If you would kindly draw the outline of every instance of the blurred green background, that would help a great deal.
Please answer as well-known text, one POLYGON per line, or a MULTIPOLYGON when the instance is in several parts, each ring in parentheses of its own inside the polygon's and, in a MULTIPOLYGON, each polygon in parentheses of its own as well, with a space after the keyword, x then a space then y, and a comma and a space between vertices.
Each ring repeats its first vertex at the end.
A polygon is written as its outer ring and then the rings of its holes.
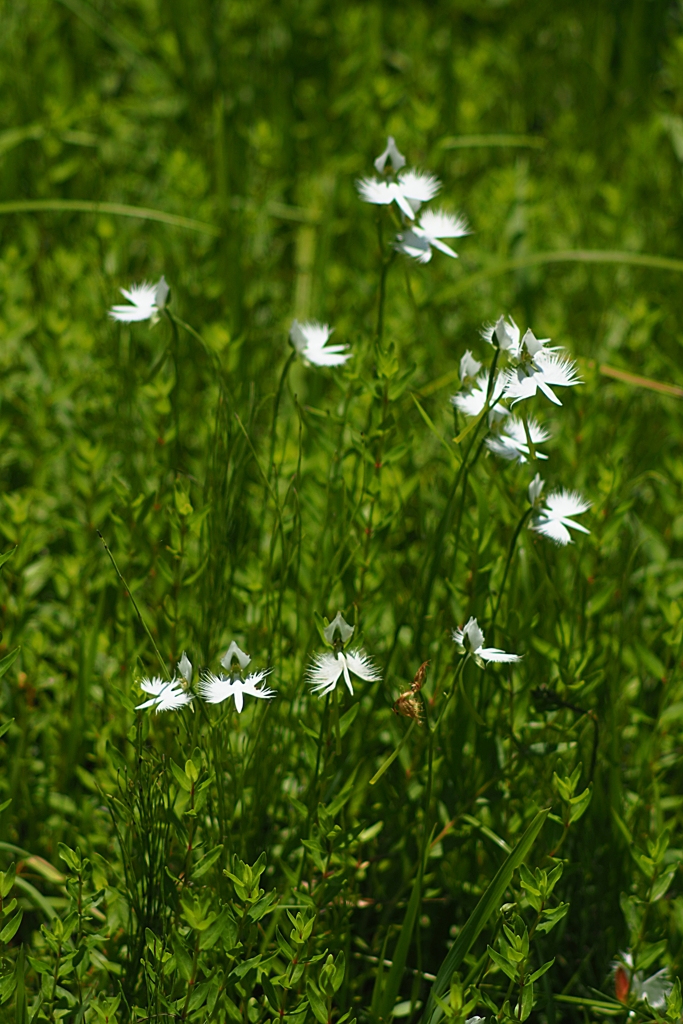
MULTIPOLYGON (((0 532, 18 551, 2 572, 3 653, 20 642, 21 658, 2 684, 3 714, 16 720, 4 751, 4 792, 14 800, 1 823, 9 839, 52 857, 57 839, 96 834, 98 811, 84 766, 100 763, 113 717, 111 686, 127 687, 141 645, 95 531, 103 530, 159 627, 165 657, 194 642, 208 660, 230 636, 229 617, 251 632, 251 649, 271 650, 266 620, 245 611, 258 587, 248 566, 258 561, 259 511, 240 509, 241 469, 223 495, 222 532, 212 553, 243 589, 237 599, 216 570, 180 624, 164 624, 174 573, 162 567, 169 537, 148 518, 160 489, 169 494, 172 377, 152 375, 163 329, 122 330, 105 316, 121 285, 166 274, 177 312, 201 332, 229 379, 236 404, 258 429, 261 397, 276 389, 292 316, 328 320, 352 346, 374 330, 377 264, 374 212, 359 203, 354 185, 393 134, 410 163, 440 175, 445 207, 466 213, 475 233, 459 244, 460 260, 434 259, 427 268, 391 270, 386 331, 437 425, 452 429, 447 399, 464 348, 476 349, 480 324, 507 312, 577 356, 586 386, 566 400, 556 483, 582 487, 595 503, 594 546, 575 576, 569 558, 563 579, 579 620, 578 636, 533 593, 518 592, 517 623, 535 616, 537 684, 548 679, 547 657, 561 666, 585 642, 598 666, 592 687, 602 731, 594 800, 575 857, 572 921, 559 962, 565 987, 585 968, 584 980, 599 987, 625 931, 617 900, 634 872, 611 808, 641 837, 682 819, 680 705, 661 723, 680 659, 683 529, 681 399, 604 376, 603 365, 682 386, 682 264, 634 266, 629 253, 683 260, 683 4, 658 0, 451 0, 325 4, 316 0, 127 0, 2 0, 0 24, 0 532), (140 217, 70 208, 64 201, 138 206, 140 217), (39 210, 7 206, 25 201, 52 204, 39 210), (592 263, 585 250, 613 253, 592 263)), ((209 355, 184 337, 182 355, 183 493, 201 492, 218 459, 232 460, 237 448, 207 455, 215 419, 215 383, 209 355)), ((406 569, 376 583, 411 615, 410 564, 422 566, 420 513, 411 514, 399 545, 406 569)), ((294 390, 313 407, 327 393, 320 378, 294 367, 294 390)), ((384 627, 380 607, 369 616, 376 641, 393 658, 399 613, 384 627)), ((405 493, 440 507, 444 489, 422 476, 405 493)), ((683 931, 683 902, 677 902, 669 936, 677 956, 683 931)))

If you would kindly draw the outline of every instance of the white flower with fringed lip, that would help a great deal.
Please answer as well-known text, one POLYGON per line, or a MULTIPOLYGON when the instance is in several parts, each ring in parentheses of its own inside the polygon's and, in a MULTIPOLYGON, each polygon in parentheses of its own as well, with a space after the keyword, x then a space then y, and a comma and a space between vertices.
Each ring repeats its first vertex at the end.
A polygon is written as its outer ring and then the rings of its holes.
POLYGON ((333 331, 327 324, 321 324, 316 321, 309 321, 302 323, 295 319, 290 328, 290 339, 294 347, 305 362, 318 366, 335 366, 344 364, 352 355, 346 345, 326 345, 333 331))
POLYGON ((270 699, 276 695, 276 691, 261 685, 272 670, 270 669, 254 672, 245 677, 241 676, 250 664, 252 658, 240 649, 234 640, 220 661, 229 675, 219 675, 209 672, 205 673, 200 681, 198 689, 202 697, 207 703, 219 704, 232 696, 237 712, 242 713, 245 695, 261 699, 270 699), (239 669, 233 669, 233 660, 238 662, 239 669))
POLYGON ((443 241, 444 238, 454 238, 463 237, 471 232, 466 219, 461 215, 455 215, 440 211, 427 210, 420 218, 419 223, 398 234, 396 238, 395 249, 424 264, 432 259, 432 247, 453 258, 457 258, 458 254, 443 241))
MULTIPOLYGON (((545 499, 545 504, 533 518, 530 527, 534 531, 552 540, 561 547, 573 542, 569 529, 586 534, 591 533, 586 527, 574 521, 571 517, 581 514, 591 508, 591 503, 585 499, 576 491, 563 490, 550 493, 545 499)), ((530 486, 530 499, 534 505, 538 505, 543 482, 538 475, 530 486), (537 480, 540 484, 534 498, 531 498, 531 488, 537 480)))
MULTIPOLYGON (((475 417, 480 415, 486 406, 489 383, 489 373, 487 371, 480 374, 471 388, 465 389, 450 397, 450 401, 460 412, 469 417, 475 417)), ((503 396, 506 382, 504 373, 499 372, 494 379, 490 397, 489 423, 502 419, 510 413, 504 406, 500 405, 500 401, 503 396)))
POLYGON ((338 682, 342 677, 349 691, 353 695, 352 675, 368 682, 378 681, 381 677, 372 661, 362 649, 346 652, 342 648, 350 639, 356 627, 347 624, 340 611, 323 631, 326 641, 334 646, 335 650, 315 655, 307 673, 308 680, 312 685, 312 691, 322 696, 329 694, 335 689, 338 682), (334 636, 339 633, 339 640, 334 636))
POLYGON ((459 628, 453 631, 452 638, 461 654, 470 654, 480 668, 485 668, 487 662, 502 663, 513 663, 521 660, 520 656, 502 651, 496 648, 484 648, 485 637, 475 617, 471 617, 463 628, 459 628))
MULTIPOLYGON (((509 461, 516 460, 520 463, 525 463, 530 453, 524 422, 516 417, 510 417, 505 422, 499 434, 486 439, 485 444, 492 452, 509 461)), ((538 445, 550 439, 550 432, 533 418, 528 418, 527 426, 534 449, 538 445)), ((543 453, 535 450, 536 459, 546 460, 548 456, 543 453)))
POLYGON ((113 319, 124 323, 151 320, 154 324, 165 306, 170 289, 163 275, 155 285, 147 282, 132 286, 128 289, 119 289, 131 305, 114 305, 109 312, 109 316, 113 319))
POLYGON ((400 172, 396 181, 383 181, 367 177, 360 179, 357 183, 357 189, 362 200, 371 204, 386 205, 396 202, 402 212, 409 220, 413 220, 422 203, 431 200, 439 191, 441 184, 435 176, 425 172, 411 170, 400 172))
POLYGON ((177 666, 181 679, 174 677, 170 680, 159 677, 143 678, 139 684, 144 693, 150 694, 151 698, 136 706, 135 711, 154 707, 156 712, 176 710, 184 706, 190 706, 194 698, 189 691, 192 678, 192 664, 184 651, 177 666))

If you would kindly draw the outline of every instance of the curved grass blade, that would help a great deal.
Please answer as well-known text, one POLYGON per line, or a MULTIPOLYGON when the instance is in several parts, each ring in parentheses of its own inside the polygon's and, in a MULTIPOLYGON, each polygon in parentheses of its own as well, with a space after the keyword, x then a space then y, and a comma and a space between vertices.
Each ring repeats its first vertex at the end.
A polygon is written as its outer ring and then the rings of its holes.
POLYGON ((0 203, 0 214, 31 212, 68 212, 97 213, 128 217, 158 222, 216 236, 221 234, 221 229, 211 224, 162 211, 125 204, 84 200, 48 199, 44 200, 20 200, 0 203))
POLYGON ((443 961, 432 986, 423 1018, 423 1024, 437 1024, 444 1014, 436 1000, 443 996, 449 985, 454 971, 458 969, 472 945, 484 927, 489 918, 498 908, 515 871, 525 860, 546 819, 550 808, 539 811, 513 850, 501 866, 486 890, 443 961))

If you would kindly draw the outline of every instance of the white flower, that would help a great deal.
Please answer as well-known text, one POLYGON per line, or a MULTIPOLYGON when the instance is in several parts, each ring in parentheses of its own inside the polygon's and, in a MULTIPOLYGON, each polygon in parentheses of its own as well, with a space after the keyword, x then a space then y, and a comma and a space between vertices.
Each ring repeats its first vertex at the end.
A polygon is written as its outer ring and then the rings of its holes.
POLYGON ((251 662, 251 657, 240 649, 236 642, 232 641, 225 654, 221 659, 221 664, 227 671, 231 671, 233 658, 237 659, 241 669, 245 670, 251 662))
POLYGON ((184 651, 176 667, 187 684, 187 688, 189 688, 192 680, 193 668, 192 664, 184 651))
POLYGON ((169 292, 169 287, 163 275, 156 284, 144 283, 137 285, 133 285, 128 289, 120 289, 121 293, 132 305, 114 305, 108 313, 112 319, 122 322, 134 322, 148 320, 157 321, 159 312, 164 308, 169 292))
POLYGON ((295 348, 306 362, 319 366, 335 366, 345 363, 352 355, 347 349, 347 345, 334 345, 325 347, 332 332, 328 325, 312 321, 300 323, 295 319, 292 324, 290 331, 290 339, 295 348))
POLYGON ((145 678, 140 681, 140 687, 144 692, 152 695, 150 699, 137 706, 134 710, 140 710, 154 706, 157 713, 162 711, 175 710, 191 704, 193 697, 183 689, 182 685, 175 679, 171 680, 164 680, 159 677, 154 677, 150 680, 145 678))
MULTIPOLYGON (((475 386, 468 390, 460 392, 450 398, 451 403, 466 416, 473 417, 479 416, 486 406, 489 378, 488 372, 484 372, 477 377, 475 386)), ((506 378, 504 373, 499 372, 494 381, 490 401, 491 408, 489 414, 489 421, 499 420, 508 415, 508 410, 499 404, 505 388, 506 378)))
POLYGON ((570 517, 583 513, 591 507, 591 503, 582 498, 578 492, 565 490, 549 494, 545 500, 545 507, 535 516, 531 525, 531 529, 553 540, 556 544, 564 546, 571 542, 570 528, 586 534, 591 533, 588 529, 573 521, 570 517))
POLYGON ((481 369, 482 365, 479 361, 474 358, 470 350, 467 350, 461 359, 459 368, 460 380, 463 381, 468 377, 475 377, 481 369))
POLYGON ((367 202, 379 205, 390 205, 394 200, 405 215, 412 221, 421 204, 433 198, 440 188, 440 181, 431 174, 411 170, 401 172, 396 182, 388 182, 366 177, 357 181, 357 188, 362 199, 367 202))
POLYGON ((572 386, 582 383, 576 372, 576 364, 571 360, 544 348, 535 355, 530 365, 523 364, 508 371, 507 370, 504 397, 512 400, 513 406, 517 402, 534 396, 539 388, 555 405, 563 405, 552 390, 552 386, 572 386))
POLYGON ((374 162, 377 173, 382 174, 385 172, 385 166, 388 159, 391 164, 393 171, 398 172, 405 166, 406 160, 404 156, 400 153, 392 136, 388 136, 387 145, 385 150, 374 162))
POLYGON ((528 492, 530 504, 533 506, 537 504, 544 486, 544 482, 539 473, 537 473, 529 485, 528 492))
POLYGON ((461 653, 471 653, 475 661, 480 668, 484 668, 487 662, 507 663, 521 661, 520 656, 508 653, 496 648, 484 648, 484 635, 475 618, 471 617, 464 627, 453 631, 452 636, 461 653))
POLYGON ((335 632, 338 632, 342 643, 345 644, 353 634, 355 627, 347 623, 343 617, 341 611, 338 611, 334 619, 323 630, 324 637, 330 644, 334 644, 335 632))
POLYGON ((245 694, 256 698, 269 699, 275 696, 275 691, 265 686, 258 687, 269 674, 270 670, 254 672, 245 678, 217 676, 212 673, 207 673, 202 677, 198 688, 204 700, 212 704, 221 703, 232 695, 234 699, 236 709, 240 714, 243 710, 245 694))
POLYGON ((418 225, 412 226, 406 231, 397 235, 396 249, 422 263, 431 261, 433 247, 456 259, 458 254, 441 240, 445 238, 457 238, 470 233, 467 222, 463 216, 449 214, 443 211, 435 211, 427 210, 421 217, 418 225))
MULTIPOLYGON (((485 444, 491 451, 505 459, 510 460, 517 459, 520 464, 526 462, 529 454, 529 449, 523 421, 516 417, 510 417, 505 423, 500 434, 486 439, 485 444)), ((538 423, 534 418, 530 418, 527 424, 532 443, 535 446, 548 440, 550 436, 549 431, 538 423)), ((547 459, 547 455, 537 451, 535 456, 539 459, 547 459)))
POLYGON ((354 692, 350 677, 350 672, 362 680, 370 682, 380 680, 380 675, 370 659, 362 649, 347 653, 340 651, 336 653, 328 652, 316 655, 308 671, 307 676, 314 692, 323 696, 333 691, 342 675, 350 693, 354 692))
POLYGON ((511 358, 517 358, 519 354, 521 333, 519 328, 511 317, 507 320, 502 315, 495 324, 485 324, 482 329, 481 334, 485 341, 493 345, 495 341, 500 349, 508 353, 511 358))

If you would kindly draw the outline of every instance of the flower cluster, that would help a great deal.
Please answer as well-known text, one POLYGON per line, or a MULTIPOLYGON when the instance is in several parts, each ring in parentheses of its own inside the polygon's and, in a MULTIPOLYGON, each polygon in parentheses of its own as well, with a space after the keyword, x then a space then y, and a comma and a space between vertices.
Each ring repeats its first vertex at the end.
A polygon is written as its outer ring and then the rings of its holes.
POLYGON ((458 254, 442 240, 461 237, 471 233, 466 219, 461 214, 452 214, 442 210, 426 210, 417 220, 417 215, 423 203, 430 201, 440 191, 441 183, 433 174, 412 170, 405 170, 405 157, 398 151, 394 138, 389 136, 386 150, 374 162, 375 169, 383 178, 365 177, 356 182, 361 199, 371 204, 391 206, 395 202, 402 219, 401 231, 395 236, 395 249, 421 263, 428 263, 432 257, 432 248, 456 259, 458 254))
MULTIPOLYGON (((242 713, 245 695, 262 699, 271 699, 276 692, 261 684, 270 673, 270 669, 243 675, 252 660, 233 640, 220 662, 227 674, 203 673, 195 690, 205 702, 218 705, 232 696, 237 713, 242 713)), ((195 695, 192 691, 193 666, 184 651, 177 667, 180 678, 174 676, 171 680, 164 680, 158 677, 141 679, 139 686, 144 692, 150 694, 150 699, 137 706, 136 710, 154 707, 156 712, 175 710, 191 705, 195 695)))
MULTIPOLYGON (((549 345, 550 338, 537 338, 530 328, 523 335, 513 319, 501 316, 495 324, 486 325, 482 331, 482 338, 496 350, 491 369, 482 371, 482 363, 467 350, 460 361, 461 390, 449 399, 455 408, 466 417, 477 419, 487 416, 489 431, 484 441, 487 448, 501 458, 522 464, 530 460, 547 460, 548 456, 537 448, 550 439, 550 430, 523 410, 520 416, 511 411, 517 404, 540 394, 559 407, 562 403, 553 389, 581 384, 575 362, 561 354, 559 347, 549 345)), ((561 490, 549 494, 541 506, 542 481, 538 473, 529 487, 530 513, 530 528, 563 546, 571 542, 570 528, 586 534, 589 530, 569 518, 589 510, 591 504, 574 491, 561 490)))

